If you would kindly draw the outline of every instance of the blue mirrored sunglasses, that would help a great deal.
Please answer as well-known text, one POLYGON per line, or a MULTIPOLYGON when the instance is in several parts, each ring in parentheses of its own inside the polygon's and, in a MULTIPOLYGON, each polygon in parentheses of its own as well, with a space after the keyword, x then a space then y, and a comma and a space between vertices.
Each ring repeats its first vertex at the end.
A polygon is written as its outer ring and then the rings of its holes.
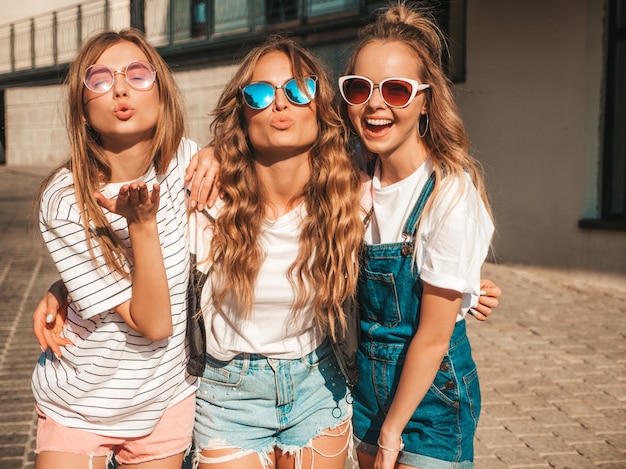
POLYGON ((275 85, 265 82, 260 82, 252 83, 241 88, 244 101, 251 109, 260 110, 267 108, 274 100, 277 89, 282 89, 287 99, 292 103, 298 105, 304 105, 310 103, 315 96, 316 90, 317 76, 311 76, 303 79, 305 90, 300 89, 295 78, 288 80, 283 85, 275 85))

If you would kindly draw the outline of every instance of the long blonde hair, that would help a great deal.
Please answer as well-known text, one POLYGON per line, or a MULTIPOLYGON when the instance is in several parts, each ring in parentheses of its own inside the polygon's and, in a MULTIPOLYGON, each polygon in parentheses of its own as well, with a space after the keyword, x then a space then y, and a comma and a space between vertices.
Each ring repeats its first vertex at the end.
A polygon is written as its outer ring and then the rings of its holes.
POLYGON ((70 147, 70 158, 56 169, 44 180, 36 197, 38 207, 44 191, 61 167, 70 170, 73 176, 73 187, 80 212, 85 234, 93 258, 95 254, 93 248, 98 243, 106 262, 116 273, 123 277, 131 275, 123 265, 131 256, 130 251, 120 240, 92 195, 111 179, 111 166, 103 148, 100 136, 90 127, 83 99, 84 84, 83 79, 86 69, 95 62, 105 50, 121 42, 129 42, 134 44, 146 55, 147 59, 156 69, 156 78, 155 85, 158 89, 159 101, 159 116, 149 150, 154 156, 151 163, 158 174, 163 174, 177 150, 184 133, 184 107, 180 92, 166 63, 154 48, 149 44, 140 31, 132 29, 126 29, 118 32, 108 31, 93 36, 82 45, 68 72, 65 82, 67 94, 66 122, 70 147))
POLYGON ((358 275, 358 249, 362 241, 363 227, 360 217, 359 190, 360 185, 358 173, 351 163, 346 144, 346 128, 336 110, 333 87, 321 62, 293 40, 281 37, 272 37, 265 44, 254 49, 246 55, 233 77, 226 86, 219 100, 212 125, 215 153, 221 165, 220 171, 224 205, 216 221, 216 228, 211 247, 211 259, 217 281, 213 296, 215 304, 220 305, 230 292, 236 292, 228 297, 237 302, 243 318, 248 317, 252 308, 255 283, 265 256, 258 242, 265 216, 266 198, 264 190, 256 172, 254 151, 246 137, 246 123, 244 117, 241 87, 250 83, 254 68, 262 57, 273 52, 283 53, 291 62, 295 80, 302 81, 305 76, 317 75, 317 91, 315 98, 317 112, 318 136, 309 153, 310 179, 303 189, 301 196, 306 208, 306 216, 301 224, 298 256, 287 273, 297 294, 293 312, 301 310, 309 298, 313 297, 316 324, 332 336, 345 331, 345 320, 341 309, 343 301, 355 292, 358 275))
MULTIPOLYGON (((409 2, 399 1, 388 7, 380 10, 376 20, 362 28, 347 67, 346 74, 353 74, 357 57, 362 48, 372 42, 383 42, 398 41, 408 46, 422 65, 420 72, 421 80, 431 86, 425 90, 429 122, 426 134, 422 139, 433 162, 436 175, 436 181, 432 196, 422 213, 427 214, 442 188, 444 176, 450 176, 449 181, 456 179, 463 183, 465 173, 469 174, 483 201, 487 210, 491 215, 491 208, 487 197, 482 170, 477 160, 469 154, 469 139, 452 94, 452 84, 446 74, 442 62, 443 54, 447 52, 446 39, 427 9, 420 9, 409 2)), ((342 103, 342 115, 347 116, 347 103, 342 103)))

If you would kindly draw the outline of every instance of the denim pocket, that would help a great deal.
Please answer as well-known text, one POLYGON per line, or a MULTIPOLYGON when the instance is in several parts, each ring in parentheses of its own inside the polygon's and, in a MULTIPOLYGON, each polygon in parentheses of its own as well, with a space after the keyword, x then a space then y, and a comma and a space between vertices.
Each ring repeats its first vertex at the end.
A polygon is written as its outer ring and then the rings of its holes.
POLYGON ((459 381, 452 362, 449 356, 447 354, 443 359, 440 365, 434 380, 429 390, 436 395, 439 399, 449 406, 457 408, 459 407, 460 396, 459 381))
POLYGON ((399 306, 398 295, 395 281, 395 277, 393 273, 381 273, 363 269, 363 275, 366 282, 365 288, 360 288, 359 302, 363 303, 364 309, 369 319, 376 321, 385 327, 392 328, 398 325, 401 320, 401 312, 399 306))
POLYGON ((329 360, 333 360, 329 363, 332 365, 336 365, 335 356, 331 345, 329 340, 327 339, 316 349, 303 357, 299 360, 303 363, 310 369, 316 369, 324 367, 324 365, 328 364, 329 360))
POLYGON ((464 376, 463 380, 465 387, 469 404, 469 409, 472 418, 476 429, 481 409, 481 398, 480 387, 477 370, 475 367, 471 372, 464 376))
POLYGON ((201 379, 204 383, 226 386, 239 386, 246 374, 249 366, 249 359, 245 358, 237 358, 230 361, 221 361, 214 358, 207 354, 205 370, 201 379))

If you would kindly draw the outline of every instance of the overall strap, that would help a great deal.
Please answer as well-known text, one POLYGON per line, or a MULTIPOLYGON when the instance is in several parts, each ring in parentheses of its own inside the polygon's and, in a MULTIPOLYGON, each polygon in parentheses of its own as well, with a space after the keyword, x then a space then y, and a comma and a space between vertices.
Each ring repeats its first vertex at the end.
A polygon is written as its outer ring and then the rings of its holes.
MULTIPOLYGON (((365 170, 370 179, 372 179, 374 175, 375 169, 376 164, 378 160, 377 156, 367 161, 365 170)), ((374 208, 373 199, 372 201, 372 205, 370 209, 363 219, 363 225, 366 230, 369 225, 370 221, 373 214, 374 208)))
POLYGON ((414 207, 406 222, 402 235, 405 240, 402 250, 403 255, 407 255, 412 252, 413 237, 415 233, 419 219, 419 217, 429 197, 433 190, 436 178, 435 172, 433 171, 426 182, 414 207))
POLYGON ((414 234, 419 217, 434 187, 436 176, 434 170, 426 182, 418 199, 410 215, 407 220, 403 233, 404 236, 411 236, 414 234))

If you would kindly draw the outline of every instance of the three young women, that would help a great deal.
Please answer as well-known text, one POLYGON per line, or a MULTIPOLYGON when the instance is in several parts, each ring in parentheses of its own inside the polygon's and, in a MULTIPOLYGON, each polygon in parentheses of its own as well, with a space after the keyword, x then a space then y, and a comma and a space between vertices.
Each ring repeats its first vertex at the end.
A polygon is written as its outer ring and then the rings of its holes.
MULTIPOLYGON (((344 128, 332 108, 332 88, 318 62, 290 41, 279 41, 251 51, 223 93, 213 125, 225 197, 209 215, 192 215, 192 248, 199 264, 194 276, 202 280, 200 303, 206 327, 207 364, 198 397, 196 440, 200 463, 209 467, 293 467, 305 463, 320 467, 342 467, 347 453, 350 407, 346 405, 346 384, 341 359, 331 345, 347 330, 340 307, 354 287, 361 211, 357 200, 359 185, 345 153, 344 128), (252 411, 246 406, 252 401, 260 406, 252 411)), ((414 467, 450 459, 413 441, 423 428, 411 429, 407 424, 441 369, 446 380, 440 393, 451 407, 462 407, 465 426, 467 409, 454 366, 472 369, 462 319, 479 294, 478 277, 490 233, 488 207, 480 196, 481 182, 472 159, 467 156, 466 139, 439 62, 427 73, 423 58, 397 30, 379 37, 366 31, 340 90, 349 103, 350 120, 373 159, 373 207, 367 227, 367 259, 359 298, 367 315, 361 326, 367 335, 361 349, 362 384, 355 389, 356 433, 361 443, 359 455, 362 466, 392 467, 400 454, 399 462, 414 467), (385 390, 384 403, 373 416, 360 409, 371 405, 374 383, 363 377, 389 365, 398 372, 381 377, 385 390), (463 240, 467 219, 474 216, 482 234, 463 240), (409 282, 410 288, 381 282, 395 272, 409 282), (374 265, 386 249, 394 251, 394 265, 374 265), (419 397, 406 399, 406 389, 418 383, 419 397), (421 302, 422 312, 412 317, 403 313, 421 302), (389 287, 397 291, 398 303, 389 307, 389 287), (452 356, 451 338, 457 336, 462 347, 452 356), (450 232, 457 239, 459 252, 450 252, 450 232), (385 220, 389 205, 401 209, 385 220), (423 193, 422 202, 414 213, 409 213, 423 193), (375 61, 388 56, 392 64, 375 61), (473 200, 475 212, 465 213, 473 200), (382 358, 380 350, 394 351, 382 358)), ((459 370, 475 390, 475 371, 459 370)), ((414 15, 402 6, 387 15, 414 15)), ((471 460, 471 451, 465 445, 459 460, 471 460)), ((428 33, 432 24, 421 24, 428 33)))

